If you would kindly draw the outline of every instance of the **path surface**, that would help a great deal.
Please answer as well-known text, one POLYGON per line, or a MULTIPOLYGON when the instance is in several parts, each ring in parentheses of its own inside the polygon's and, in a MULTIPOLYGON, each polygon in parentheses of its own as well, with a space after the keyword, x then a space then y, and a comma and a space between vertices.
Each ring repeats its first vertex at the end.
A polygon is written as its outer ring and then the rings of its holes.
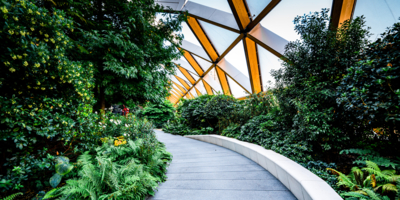
POLYGON ((253 161, 231 150, 212 144, 179 136, 172 135, 156 130, 157 138, 166 145, 168 151, 173 154, 173 160, 167 171, 168 180, 160 185, 154 197, 149 200, 262 200, 294 200, 296 199, 286 187, 270 173, 253 161))

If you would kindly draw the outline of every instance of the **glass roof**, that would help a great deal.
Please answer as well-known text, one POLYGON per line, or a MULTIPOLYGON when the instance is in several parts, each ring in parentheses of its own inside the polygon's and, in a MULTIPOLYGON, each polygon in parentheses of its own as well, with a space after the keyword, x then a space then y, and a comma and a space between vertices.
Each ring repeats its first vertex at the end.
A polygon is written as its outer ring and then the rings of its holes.
MULTIPOLYGON (((174 77, 170 79, 186 90, 180 97, 191 98, 199 93, 208 94, 203 81, 215 92, 223 93, 221 85, 228 86, 232 95, 237 98, 249 95, 245 91, 252 93, 263 92, 274 86, 275 81, 271 74, 271 70, 277 70, 282 68, 280 58, 284 52, 284 47, 288 41, 293 41, 301 38, 295 31, 293 21, 295 17, 314 12, 320 12, 324 7, 332 10, 333 0, 283 0, 279 1, 265 0, 241 0, 244 4, 231 1, 235 8, 233 12, 227 0, 188 0, 173 4, 168 1, 158 1, 158 3, 168 5, 175 5, 174 9, 182 11, 188 11, 191 18, 190 24, 194 29, 192 30, 187 23, 182 23, 182 31, 178 33, 185 35, 181 47, 188 54, 174 62, 180 64, 197 82, 194 86, 177 67, 175 74, 187 83, 186 87, 174 77), (217 66, 226 73, 226 79, 219 77, 214 67, 217 66), (197 63, 202 69, 201 76, 197 74, 197 63), (240 17, 234 18, 240 14, 244 16, 249 16, 249 20, 240 17), (251 22, 257 18, 258 25, 251 22), (189 87, 190 95, 188 95, 187 87, 189 87), (271 9, 267 10, 268 5, 271 9)), ((349 19, 353 13, 353 18, 362 15, 366 17, 366 25, 371 27, 371 31, 374 35, 371 40, 375 39, 390 26, 399 21, 400 13, 400 0, 346 0, 346 3, 355 3, 355 6, 349 9, 336 9, 331 13, 332 17, 349 19)), ((157 20, 164 17, 157 15, 157 20)), ((164 43, 169 46, 169 41, 164 43)))

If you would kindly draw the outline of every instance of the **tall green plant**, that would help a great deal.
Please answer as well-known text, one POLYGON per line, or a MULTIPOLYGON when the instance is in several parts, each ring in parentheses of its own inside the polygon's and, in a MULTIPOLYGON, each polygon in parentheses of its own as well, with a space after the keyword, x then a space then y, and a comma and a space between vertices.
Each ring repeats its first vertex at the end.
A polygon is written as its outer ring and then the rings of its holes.
POLYGON ((312 143, 315 151, 324 151, 332 149, 340 149, 343 144, 350 139, 349 137, 353 132, 353 127, 345 127, 343 121, 349 119, 342 115, 338 115, 343 109, 336 104, 336 88, 348 68, 358 61, 356 59, 359 51, 367 45, 368 31, 365 27, 365 23, 364 18, 358 17, 350 21, 345 21, 339 28, 335 29, 329 26, 330 19, 328 13, 328 9, 324 9, 319 13, 317 12, 312 14, 296 17, 294 21, 295 25, 295 30, 300 36, 300 40, 289 42, 285 48, 284 56, 286 61, 282 63, 283 68, 273 73, 277 83, 277 89, 274 93, 280 103, 281 114, 286 116, 287 125, 292 127, 291 134, 296 135, 297 140, 308 141, 312 143))
POLYGON ((161 103, 151 103, 146 106, 141 113, 142 115, 146 117, 150 120, 153 121, 154 125, 159 128, 166 122, 174 117, 175 108, 174 107, 170 101, 166 100, 161 103))

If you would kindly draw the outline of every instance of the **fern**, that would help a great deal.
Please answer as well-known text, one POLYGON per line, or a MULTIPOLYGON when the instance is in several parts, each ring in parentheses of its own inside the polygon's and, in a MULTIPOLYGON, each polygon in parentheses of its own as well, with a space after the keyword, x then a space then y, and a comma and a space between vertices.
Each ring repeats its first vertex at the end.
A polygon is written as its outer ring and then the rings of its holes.
POLYGON ((65 200, 68 195, 73 199, 83 199, 87 198, 92 199, 143 199, 149 195, 154 194, 154 189, 158 186, 158 182, 165 180, 166 164, 171 160, 170 155, 166 152, 164 147, 159 146, 158 143, 154 144, 139 139, 135 141, 128 140, 126 145, 116 147, 107 143, 100 147, 96 148, 96 156, 93 156, 88 153, 81 155, 78 159, 78 163, 80 170, 78 173, 79 179, 72 180, 68 180, 65 186, 59 189, 65 200))
POLYGON ((16 193, 6 197, 0 200, 12 200, 18 196, 21 195, 23 195, 23 193, 19 192, 20 193, 16 193))

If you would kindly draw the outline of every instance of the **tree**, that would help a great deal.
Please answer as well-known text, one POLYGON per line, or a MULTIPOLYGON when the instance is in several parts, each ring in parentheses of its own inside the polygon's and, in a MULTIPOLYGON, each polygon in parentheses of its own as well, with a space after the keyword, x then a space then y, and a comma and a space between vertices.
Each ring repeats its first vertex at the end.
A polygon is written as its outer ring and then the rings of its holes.
MULTIPOLYGON (((127 101, 131 99, 139 103, 150 102, 162 102, 168 94, 169 81, 168 75, 173 73, 174 65, 171 61, 182 54, 178 49, 182 36, 173 32, 181 30, 181 22, 185 20, 185 14, 166 14, 161 20, 157 20, 156 14, 164 11, 164 8, 150 0, 131 1, 127 0, 120 1, 108 0, 102 0, 90 1, 86 0, 72 1, 55 1, 56 7, 67 10, 71 17, 80 23, 79 28, 71 36, 79 46, 68 53, 76 59, 92 62, 95 68, 94 75, 96 82, 95 95, 102 110, 108 104, 127 101), (167 40, 171 45, 166 45, 167 40)), ((50 2, 46 2, 47 7, 55 6, 50 2)))
POLYGON ((346 116, 340 114, 343 108, 337 106, 336 99, 336 89, 342 79, 348 68, 357 62, 356 58, 360 50, 364 48, 368 42, 367 37, 369 33, 365 26, 365 22, 363 17, 358 17, 353 20, 344 22, 340 27, 336 29, 329 27, 329 22, 328 9, 324 9, 319 13, 317 12, 313 14, 296 17, 294 21, 296 32, 300 35, 301 40, 289 42, 285 49, 284 56, 287 62, 283 62, 283 68, 273 73, 277 83, 277 88, 276 95, 280 103, 281 113, 289 118, 287 126, 292 128, 291 133, 297 136, 298 140, 306 140, 311 142, 314 146, 315 150, 327 150, 340 148, 344 141, 349 141, 349 136, 354 133, 354 127, 345 127, 344 120, 347 120, 346 116))

